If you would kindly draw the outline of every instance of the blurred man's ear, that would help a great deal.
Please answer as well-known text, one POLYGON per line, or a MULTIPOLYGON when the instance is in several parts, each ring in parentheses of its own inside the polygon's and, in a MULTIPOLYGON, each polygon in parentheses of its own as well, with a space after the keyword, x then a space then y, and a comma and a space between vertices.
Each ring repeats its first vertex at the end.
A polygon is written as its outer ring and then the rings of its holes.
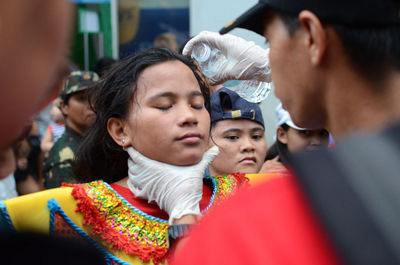
POLYGON ((307 35, 305 44, 307 45, 308 54, 310 59, 310 63, 313 65, 319 65, 321 62, 324 54, 327 48, 327 34, 321 22, 318 17, 311 12, 306 10, 299 13, 299 20, 303 27, 307 35))

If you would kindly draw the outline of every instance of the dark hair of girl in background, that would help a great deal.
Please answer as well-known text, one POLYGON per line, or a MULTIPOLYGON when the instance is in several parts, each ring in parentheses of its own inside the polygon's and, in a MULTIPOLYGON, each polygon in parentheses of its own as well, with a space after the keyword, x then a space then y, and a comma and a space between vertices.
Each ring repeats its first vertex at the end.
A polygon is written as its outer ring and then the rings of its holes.
MULTIPOLYGON (((279 160, 278 161, 284 163, 282 164, 287 165, 290 160, 290 153, 289 153, 287 145, 279 141, 278 137, 276 137, 276 140, 274 144, 267 150, 267 154, 265 159, 266 160, 264 161, 271 160, 277 156, 279 156, 279 160)), ((286 132, 288 131, 290 127, 285 123, 279 126, 286 132)))
POLYGON ((151 48, 135 55, 116 64, 104 79, 100 80, 94 89, 91 105, 96 114, 96 120, 86 134, 76 153, 73 168, 75 175, 81 180, 86 182, 100 179, 110 183, 120 180, 128 175, 128 168, 127 163, 128 157, 128 153, 123 150, 122 147, 116 144, 109 134, 107 128, 107 121, 111 118, 127 119, 129 115, 132 104, 138 104, 135 100, 138 82, 141 74, 146 68, 163 62, 172 61, 180 61, 189 67, 197 80, 205 100, 205 106, 209 111, 209 89, 196 65, 193 63, 192 59, 165 49, 151 48))

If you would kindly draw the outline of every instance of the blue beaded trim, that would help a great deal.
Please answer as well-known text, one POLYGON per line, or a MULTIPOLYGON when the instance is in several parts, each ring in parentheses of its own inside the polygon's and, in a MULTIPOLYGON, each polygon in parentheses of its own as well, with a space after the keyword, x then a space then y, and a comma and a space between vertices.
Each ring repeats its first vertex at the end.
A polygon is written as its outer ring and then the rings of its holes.
POLYGON ((201 210, 201 214, 203 214, 205 213, 210 209, 214 202, 216 196, 217 190, 217 183, 215 179, 216 178, 210 177, 206 177, 203 179, 208 180, 210 180, 212 182, 213 188, 213 192, 208 205, 202 212, 201 210))
POLYGON ((16 230, 11 221, 11 219, 8 213, 6 204, 2 201, 0 201, 0 231, 2 232, 11 231, 15 232, 16 230))
POLYGON ((56 199, 49 199, 48 202, 48 207, 50 211, 50 225, 51 223, 50 231, 50 235, 54 236, 54 220, 55 214, 56 212, 61 215, 61 216, 68 224, 73 229, 81 236, 100 251, 102 252, 108 264, 112 263, 109 261, 113 261, 123 265, 130 265, 130 263, 128 263, 118 258, 111 254, 102 247, 80 228, 69 218, 59 205, 56 199))

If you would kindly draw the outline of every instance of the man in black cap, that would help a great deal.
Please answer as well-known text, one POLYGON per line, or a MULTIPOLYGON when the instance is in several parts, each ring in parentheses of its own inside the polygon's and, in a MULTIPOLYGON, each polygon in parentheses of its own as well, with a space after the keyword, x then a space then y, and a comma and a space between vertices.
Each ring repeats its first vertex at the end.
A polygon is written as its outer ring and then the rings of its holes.
POLYGON ((400 213, 399 200, 400 188, 398 175, 400 158, 400 140, 399 135, 400 101, 400 1, 396 0, 335 0, 261 0, 256 5, 222 29, 219 33, 225 33, 236 27, 249 29, 265 36, 270 45, 270 66, 276 94, 291 115, 294 122, 300 126, 309 128, 324 127, 330 130, 339 143, 332 153, 323 152, 294 159, 296 176, 272 180, 250 191, 241 193, 202 221, 202 223, 192 234, 177 260, 177 264, 310 264, 400 264, 400 231, 398 224, 400 213), (363 131, 364 135, 357 135, 349 140, 344 136, 354 131, 363 131), (365 135, 379 132, 378 136, 365 135), (398 124, 391 128, 384 129, 392 124, 398 124))
POLYGON ((276 95, 283 102, 283 107, 289 111, 294 122, 300 126, 310 128, 325 126, 338 138, 350 131, 361 129, 376 129, 386 127, 387 122, 400 119, 400 109, 398 105, 398 94, 400 62, 400 1, 390 0, 353 1, 283 0, 262 0, 248 11, 222 29, 220 33, 225 33, 236 27, 248 29, 265 36, 270 45, 270 64, 276 95))

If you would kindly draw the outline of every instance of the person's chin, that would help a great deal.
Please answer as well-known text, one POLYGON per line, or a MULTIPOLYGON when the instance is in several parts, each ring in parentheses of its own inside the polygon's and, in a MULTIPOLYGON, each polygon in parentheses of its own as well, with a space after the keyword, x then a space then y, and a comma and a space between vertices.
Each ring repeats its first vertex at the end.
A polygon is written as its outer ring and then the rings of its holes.
POLYGON ((321 150, 321 146, 310 146, 306 148, 303 150, 306 152, 313 152, 321 150))
POLYGON ((242 165, 238 168, 237 172, 248 174, 253 174, 258 173, 259 169, 259 166, 255 164, 244 164, 246 165, 242 165))
POLYGON ((182 166, 189 166, 197 164, 201 161, 202 158, 204 153, 202 152, 193 152, 189 154, 186 154, 177 160, 179 160, 179 165, 182 166))

